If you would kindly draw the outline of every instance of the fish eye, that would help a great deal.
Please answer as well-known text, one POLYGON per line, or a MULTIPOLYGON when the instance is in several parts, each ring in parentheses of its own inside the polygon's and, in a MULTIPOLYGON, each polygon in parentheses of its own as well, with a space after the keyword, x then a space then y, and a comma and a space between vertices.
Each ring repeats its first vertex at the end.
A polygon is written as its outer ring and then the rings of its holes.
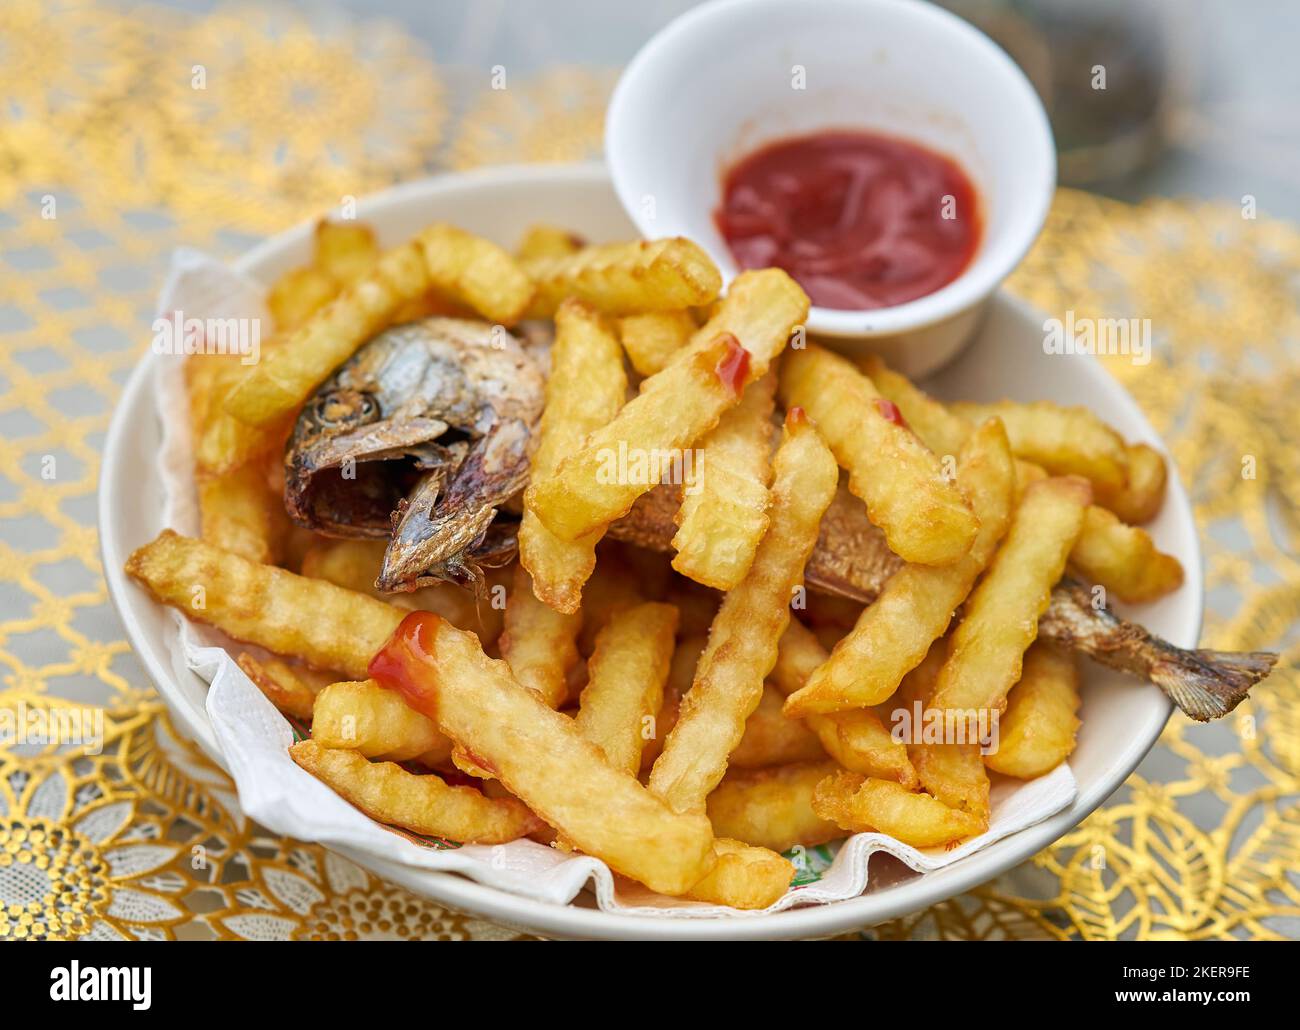
POLYGON ((350 424, 367 423, 375 420, 379 413, 378 405, 374 398, 368 394, 351 391, 337 391, 322 395, 316 402, 316 415, 319 422, 327 426, 335 426, 346 423, 350 424))

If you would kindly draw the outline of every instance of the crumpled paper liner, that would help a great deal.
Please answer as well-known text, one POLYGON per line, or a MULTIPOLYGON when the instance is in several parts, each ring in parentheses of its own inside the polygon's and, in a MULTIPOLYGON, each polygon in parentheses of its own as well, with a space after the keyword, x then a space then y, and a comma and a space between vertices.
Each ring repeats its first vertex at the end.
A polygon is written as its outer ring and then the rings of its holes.
MULTIPOLYGON (((226 637, 209 627, 193 623, 178 612, 173 661, 178 672, 189 668, 210 684, 205 710, 246 815, 274 832, 421 869, 458 872, 487 885, 543 901, 565 904, 590 884, 601 910, 668 917, 746 917, 761 914, 658 895, 612 872, 602 860, 567 854, 524 838, 504 845, 449 846, 376 823, 294 763, 286 752, 294 738, 292 728, 235 663, 226 637)), ((1026 784, 997 777, 991 792, 990 830, 954 849, 914 849, 880 833, 854 834, 836 847, 799 850, 795 886, 765 912, 848 899, 864 892, 870 855, 885 850, 919 873, 938 869, 1067 808, 1078 794, 1069 765, 1063 764, 1048 775, 1026 784)), ((164 443, 159 459, 165 495, 164 523, 182 534, 197 536, 199 527, 182 359, 161 355, 156 359, 155 394, 164 443)), ((186 249, 176 253, 159 302, 160 315, 180 310, 188 317, 265 317, 262 287, 202 253, 186 249)))

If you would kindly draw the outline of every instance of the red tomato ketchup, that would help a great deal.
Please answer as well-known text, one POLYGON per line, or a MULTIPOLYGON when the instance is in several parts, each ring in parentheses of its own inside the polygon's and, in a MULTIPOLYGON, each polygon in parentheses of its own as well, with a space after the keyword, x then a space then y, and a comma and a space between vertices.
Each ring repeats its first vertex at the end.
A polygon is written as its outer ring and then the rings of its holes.
POLYGON ((798 281, 816 306, 857 311, 889 307, 922 297, 953 281, 969 264, 980 240, 978 198, 970 179, 953 160, 909 141, 867 132, 835 131, 778 141, 744 158, 727 172, 715 222, 741 268, 781 267, 798 281))

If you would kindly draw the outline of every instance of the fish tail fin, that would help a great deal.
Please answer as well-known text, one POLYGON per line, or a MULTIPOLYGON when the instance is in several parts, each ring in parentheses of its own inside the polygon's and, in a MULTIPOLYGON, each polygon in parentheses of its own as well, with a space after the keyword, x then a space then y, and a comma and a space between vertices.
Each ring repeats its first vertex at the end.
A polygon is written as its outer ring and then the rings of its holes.
POLYGON ((1172 648, 1150 668, 1150 678, 1192 719, 1204 722, 1228 714, 1247 696, 1250 689, 1271 671, 1278 658, 1277 654, 1265 652, 1227 652, 1204 649, 1187 651, 1172 648))

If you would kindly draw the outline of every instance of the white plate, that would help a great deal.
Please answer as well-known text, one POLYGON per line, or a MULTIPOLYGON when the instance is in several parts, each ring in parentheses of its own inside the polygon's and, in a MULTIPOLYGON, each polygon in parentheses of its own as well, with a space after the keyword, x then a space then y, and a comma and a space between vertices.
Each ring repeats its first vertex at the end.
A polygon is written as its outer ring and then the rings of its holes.
MULTIPOLYGON (((1141 761, 1163 728, 1172 706, 1160 691, 1088 663, 1085 674, 1080 742, 1071 760, 1080 793, 1073 807, 935 873, 875 887, 859 898, 760 917, 731 920, 665 920, 608 913, 578 904, 563 906, 529 900, 446 873, 415 870, 350 855, 384 877, 455 908, 516 927, 553 936, 666 939, 815 937, 869 925, 929 906, 968 889, 1025 860, 1066 832, 1106 799, 1141 761)), ((128 553, 160 532, 161 485, 151 457, 160 451, 160 428, 150 392, 152 353, 135 368, 115 411, 104 451, 99 494, 100 537, 107 585, 131 643, 178 724, 220 766, 223 761, 205 717, 203 681, 191 673, 175 674, 169 654, 172 618, 122 574, 128 553)), ((600 242, 633 234, 601 165, 508 167, 411 183, 361 201, 358 216, 376 228, 384 244, 396 243, 427 223, 443 219, 510 246, 533 221, 554 222, 600 242)), ((1043 354, 1042 316, 1007 295, 998 294, 980 334, 959 360, 930 384, 942 397, 975 399, 1046 399, 1091 407, 1131 440, 1162 446, 1133 401, 1090 357, 1043 354)), ((1187 573, 1180 591, 1135 613, 1143 624, 1178 646, 1191 647, 1198 642, 1202 610, 1201 560, 1190 506, 1175 472, 1163 511, 1150 528, 1161 548, 1179 557, 1187 573)), ((237 262, 236 268, 269 284, 282 272, 309 260, 312 226, 305 223, 260 245, 237 262)))

